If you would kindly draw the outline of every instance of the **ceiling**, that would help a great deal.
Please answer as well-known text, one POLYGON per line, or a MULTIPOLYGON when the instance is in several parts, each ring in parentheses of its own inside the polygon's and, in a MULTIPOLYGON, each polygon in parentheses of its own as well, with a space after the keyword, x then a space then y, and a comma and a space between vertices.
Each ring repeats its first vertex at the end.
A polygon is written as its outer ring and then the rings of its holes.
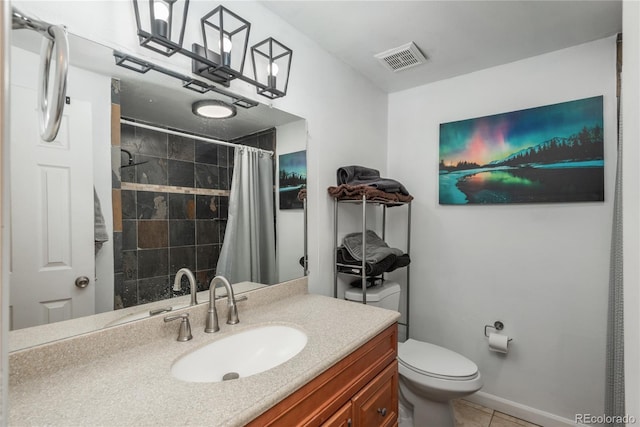
MULTIPOLYGON (((606 37, 622 31, 622 6, 619 0, 592 1, 588 0, 525 1, 521 0, 487 1, 290 1, 268 0, 261 3, 325 49, 360 73, 385 92, 394 92, 606 37), (427 57, 426 63, 407 70, 394 73, 377 61, 373 55, 407 43, 414 41, 427 57)), ((263 104, 247 110, 240 108, 234 119, 213 121, 197 117, 191 113, 191 103, 202 98, 225 98, 210 93, 202 95, 182 88, 180 81, 152 72, 143 75, 115 66, 112 50, 72 34, 70 42, 72 64, 122 79, 121 94, 123 115, 145 121, 166 123, 170 127, 227 140, 301 119, 263 104)), ((38 53, 41 37, 33 31, 13 31, 13 44, 38 53)))
POLYGON ((319 45, 363 75, 384 92, 394 92, 572 46, 610 36, 622 31, 622 5, 620 0, 592 1, 561 0, 551 1, 465 1, 449 0, 445 1, 262 1, 263 5, 292 25, 319 45), (428 60, 425 64, 394 73, 386 68, 374 58, 375 54, 403 45, 414 41, 428 60))

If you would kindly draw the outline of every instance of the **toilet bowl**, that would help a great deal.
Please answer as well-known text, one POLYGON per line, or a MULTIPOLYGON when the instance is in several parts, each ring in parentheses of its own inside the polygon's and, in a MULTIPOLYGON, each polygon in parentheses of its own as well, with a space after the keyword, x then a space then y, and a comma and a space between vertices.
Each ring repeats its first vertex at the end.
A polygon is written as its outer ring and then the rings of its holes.
POLYGON ((434 427, 445 427, 454 425, 451 400, 467 396, 479 390, 482 386, 482 378, 475 363, 455 352, 433 344, 410 339, 398 345, 399 390, 404 404, 409 403, 413 409, 413 421, 415 426, 434 427))
MULTIPOLYGON (((403 427, 411 424, 412 417, 414 427, 454 427, 454 422, 451 400, 469 395, 479 390, 483 385, 481 376, 475 363, 458 353, 436 345, 408 338, 407 342, 398 344, 398 357, 400 414, 413 415, 400 423, 403 427)), ((384 284, 367 289, 367 303, 371 305, 398 311, 400 299, 400 285, 394 282, 385 282, 384 284)), ((362 288, 351 288, 345 292, 345 299, 362 303, 362 288)))

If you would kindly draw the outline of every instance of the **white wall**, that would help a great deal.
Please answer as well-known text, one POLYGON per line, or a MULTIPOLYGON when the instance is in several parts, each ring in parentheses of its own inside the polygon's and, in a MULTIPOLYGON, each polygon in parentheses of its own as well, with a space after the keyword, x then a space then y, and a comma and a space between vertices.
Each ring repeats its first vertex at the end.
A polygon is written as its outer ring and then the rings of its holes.
MULTIPOLYGON (((275 204, 277 225, 276 230, 277 234, 276 239, 277 251, 278 276, 280 282, 290 280, 304 275, 303 268, 298 261, 304 254, 304 210, 298 209, 280 210, 279 205, 279 192, 276 192, 276 199, 275 204)), ((306 120, 299 120, 288 124, 276 127, 277 137, 277 150, 276 181, 278 176, 279 166, 279 155, 306 150, 307 144, 306 120)), ((275 186, 279 185, 277 180, 275 186)))
MULTIPOLYGON (((387 115, 387 96, 346 65, 322 49, 316 44, 273 13, 254 1, 219 2, 252 23, 250 45, 271 36, 294 50, 287 96, 272 102, 273 106, 306 119, 308 128, 308 166, 309 246, 310 271, 309 286, 311 292, 328 295, 332 293, 333 251, 329 231, 333 229, 333 205, 326 192, 327 187, 336 184, 335 170, 342 165, 360 164, 386 171, 387 115)), ((190 69, 190 63, 177 55, 168 59, 138 45, 132 5, 129 1, 19 1, 14 2, 22 11, 32 13, 49 22, 65 24, 71 33, 89 38, 137 55, 147 57, 170 68, 190 69)), ((199 17, 219 4, 203 1, 190 2, 190 23, 185 38, 186 47, 199 38, 199 17)), ((244 82, 233 81, 230 90, 263 102, 269 100, 256 94, 254 89, 244 82)))
POLYGON ((604 404, 606 323, 610 244, 615 166, 616 121, 615 74, 615 37, 590 43, 392 94, 389 98, 388 175, 404 183, 413 194, 411 321, 412 337, 448 347, 477 362, 485 383, 483 392, 572 420, 576 413, 603 414, 604 404), (546 105, 604 94, 605 166, 605 203, 466 206, 440 206, 438 202, 439 124, 452 121, 546 105), (506 325, 504 332, 515 339, 510 352, 506 358, 489 351, 482 327, 499 319, 506 325))

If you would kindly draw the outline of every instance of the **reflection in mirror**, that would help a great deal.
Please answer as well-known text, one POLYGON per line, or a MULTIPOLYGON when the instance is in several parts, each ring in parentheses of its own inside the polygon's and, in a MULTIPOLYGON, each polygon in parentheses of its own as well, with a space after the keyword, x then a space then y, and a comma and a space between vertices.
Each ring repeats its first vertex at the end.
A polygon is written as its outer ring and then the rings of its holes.
MULTIPOLYGON (((278 156, 306 149, 306 125, 304 119, 261 104, 250 109, 238 108, 236 117, 220 120, 206 119, 192 114, 193 102, 217 97, 182 89, 180 81, 157 73, 140 74, 115 65, 112 49, 70 34, 71 63, 65 112, 58 138, 52 143, 42 143, 37 136, 34 112, 39 39, 36 33, 13 31, 11 92, 12 104, 10 176, 11 196, 11 231, 10 324, 12 330, 22 329, 23 335, 36 335, 43 330, 57 330, 54 339, 66 336, 59 330, 68 329, 72 335, 119 322, 121 318, 130 320, 168 304, 175 310, 189 290, 185 280, 179 292, 173 292, 173 279, 177 270, 185 266, 195 272, 200 292, 206 289, 216 270, 228 223, 229 195, 232 188, 235 154, 234 146, 211 142, 215 140, 273 151, 271 177, 276 178, 278 156), (81 287, 83 277, 89 278, 89 286, 81 287), (80 323, 71 319, 93 315, 80 323)), ((302 276, 304 271, 298 260, 303 256, 303 210, 278 210, 278 191, 274 192, 275 209, 270 223, 275 225, 275 269, 271 279, 238 277, 241 291, 302 276)))

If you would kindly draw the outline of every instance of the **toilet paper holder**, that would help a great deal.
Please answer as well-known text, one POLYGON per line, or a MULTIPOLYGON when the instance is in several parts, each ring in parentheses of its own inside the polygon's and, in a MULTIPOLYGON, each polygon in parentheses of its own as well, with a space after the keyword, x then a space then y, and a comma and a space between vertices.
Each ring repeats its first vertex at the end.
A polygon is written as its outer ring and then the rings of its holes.
MULTIPOLYGON (((491 328, 497 330, 495 331, 500 331, 504 329, 504 323, 498 320, 499 321, 495 321, 493 325, 485 325, 484 328, 484 334, 488 339, 489 335, 487 331, 487 328, 491 328)), ((509 337, 508 342, 510 342, 514 339, 510 338, 509 337)))

